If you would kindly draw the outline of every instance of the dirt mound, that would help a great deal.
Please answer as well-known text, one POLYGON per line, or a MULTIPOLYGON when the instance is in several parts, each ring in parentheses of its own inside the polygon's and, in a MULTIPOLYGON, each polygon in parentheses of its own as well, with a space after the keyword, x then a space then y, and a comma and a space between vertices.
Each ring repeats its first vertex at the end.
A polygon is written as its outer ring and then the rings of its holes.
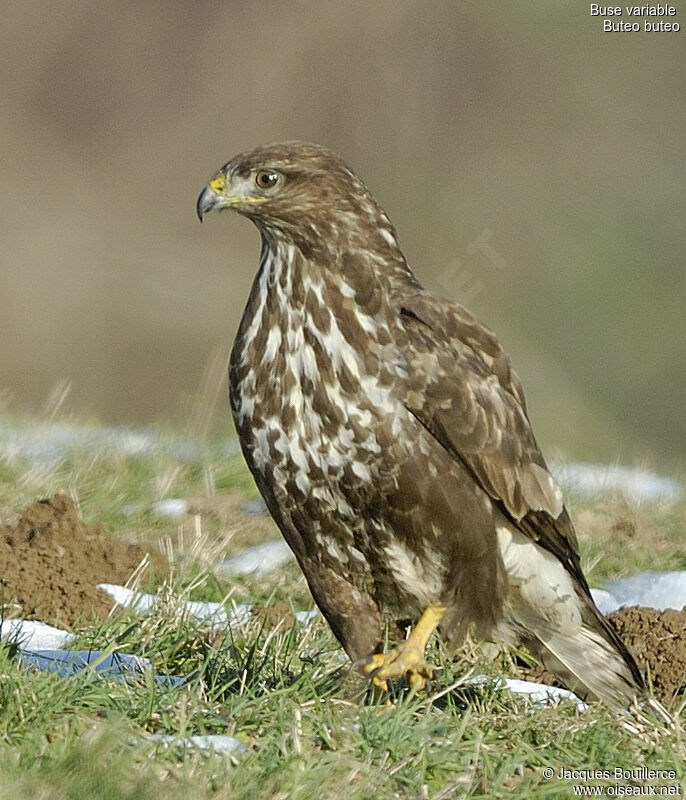
POLYGON ((608 619, 631 651, 644 674, 648 674, 653 684, 655 695, 663 701, 669 701, 676 692, 683 693, 686 683, 686 607, 680 611, 669 609, 661 612, 654 609, 638 607, 627 607, 608 615, 608 619))
POLYGON ((144 557, 146 552, 150 553, 154 573, 162 577, 169 572, 169 565, 159 552, 108 535, 101 525, 87 525, 79 516, 73 501, 66 495, 58 494, 54 498, 35 502, 24 511, 15 526, 0 526, 0 613, 4 616, 38 620, 64 628, 71 628, 75 623, 86 624, 105 618, 112 606, 112 600, 103 592, 96 589, 98 583, 124 583, 144 557))

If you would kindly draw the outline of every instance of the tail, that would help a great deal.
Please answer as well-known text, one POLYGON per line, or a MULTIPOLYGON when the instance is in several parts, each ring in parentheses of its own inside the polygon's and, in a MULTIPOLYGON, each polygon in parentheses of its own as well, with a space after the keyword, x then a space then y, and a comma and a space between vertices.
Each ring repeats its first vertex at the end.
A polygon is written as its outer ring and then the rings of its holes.
POLYGON ((644 691, 644 682, 638 666, 622 641, 594 604, 577 558, 562 559, 510 524, 497 527, 499 545, 508 583, 508 591, 504 608, 505 618, 499 628, 506 640, 518 640, 525 644, 537 658, 567 686, 583 699, 601 700, 611 707, 625 709, 644 691))
POLYGON ((507 579, 507 593, 503 610, 503 618, 496 627, 496 634, 510 644, 521 642, 566 686, 584 700, 600 700, 614 710, 626 710, 638 700, 645 699, 645 684, 639 667, 618 634, 595 606, 575 552, 570 551, 565 558, 540 544, 534 537, 517 529, 505 520, 503 525, 497 525, 498 543, 507 579))
POLYGON ((521 621, 527 629, 527 644, 535 656, 569 688, 584 700, 600 700, 614 710, 624 710, 644 694, 645 686, 641 672, 633 657, 612 627, 597 609, 591 598, 582 595, 578 598, 581 606, 581 624, 576 631, 562 634, 540 618, 521 621))

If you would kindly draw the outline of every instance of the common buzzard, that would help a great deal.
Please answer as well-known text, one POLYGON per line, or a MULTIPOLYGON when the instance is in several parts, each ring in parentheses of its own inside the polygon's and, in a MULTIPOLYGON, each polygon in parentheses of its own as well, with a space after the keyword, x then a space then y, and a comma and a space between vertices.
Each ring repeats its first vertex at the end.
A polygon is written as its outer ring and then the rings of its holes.
POLYGON ((321 146, 296 141, 269 145, 238 155, 222 167, 197 198, 197 215, 228 207, 251 219, 261 232, 261 260, 230 358, 230 400, 243 454, 269 510, 301 566, 315 600, 350 658, 379 686, 404 675, 412 688, 422 688, 433 671, 423 656, 427 641, 436 628, 449 645, 459 646, 469 629, 479 637, 526 645, 563 683, 584 697, 623 707, 644 688, 641 673, 629 652, 594 604, 580 566, 577 539, 559 488, 549 471, 531 430, 521 385, 495 335, 465 308, 424 291, 407 264, 392 223, 361 180, 340 158, 321 146), (383 620, 415 620, 410 637, 387 653, 382 652, 383 620))

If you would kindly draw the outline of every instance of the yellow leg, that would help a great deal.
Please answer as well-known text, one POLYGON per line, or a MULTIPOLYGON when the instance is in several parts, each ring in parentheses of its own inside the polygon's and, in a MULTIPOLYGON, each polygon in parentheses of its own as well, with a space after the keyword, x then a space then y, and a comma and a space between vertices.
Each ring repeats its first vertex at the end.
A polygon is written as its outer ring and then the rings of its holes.
POLYGON ((427 607, 406 641, 387 653, 377 653, 363 659, 360 666, 363 672, 370 676, 374 685, 384 690, 388 689, 387 680, 405 675, 411 689, 420 690, 424 688, 427 680, 433 676, 433 667, 425 661, 424 652, 430 637, 436 629, 447 610, 444 605, 436 603, 427 607))

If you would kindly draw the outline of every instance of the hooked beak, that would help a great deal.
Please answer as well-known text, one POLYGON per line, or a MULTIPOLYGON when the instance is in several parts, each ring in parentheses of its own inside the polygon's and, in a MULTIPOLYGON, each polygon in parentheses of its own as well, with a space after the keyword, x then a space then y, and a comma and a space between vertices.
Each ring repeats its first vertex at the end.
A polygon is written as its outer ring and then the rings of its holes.
POLYGON ((196 209, 199 220, 202 222, 204 214, 214 210, 228 207, 230 205, 223 192, 226 187, 226 180, 224 176, 220 175, 212 180, 202 191, 197 199, 196 209))

